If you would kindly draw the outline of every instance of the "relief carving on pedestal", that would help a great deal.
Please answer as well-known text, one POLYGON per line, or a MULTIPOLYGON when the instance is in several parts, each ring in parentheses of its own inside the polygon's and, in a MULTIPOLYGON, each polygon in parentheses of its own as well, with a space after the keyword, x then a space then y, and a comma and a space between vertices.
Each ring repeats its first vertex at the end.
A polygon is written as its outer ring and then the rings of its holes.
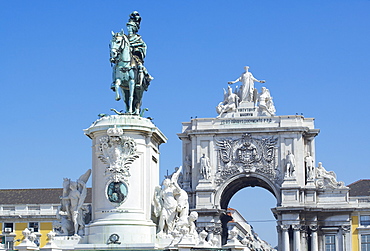
POLYGON ((123 130, 119 128, 111 128, 107 130, 108 136, 102 137, 100 140, 99 150, 100 150, 98 157, 103 163, 107 165, 106 169, 106 173, 108 172, 112 174, 112 180, 115 182, 123 181, 127 182, 130 175, 129 169, 131 164, 135 159, 139 157, 136 153, 136 143, 133 138, 127 136, 123 136, 123 130))
POLYGON ((276 146, 278 138, 274 137, 256 138, 251 136, 251 134, 244 134, 240 139, 225 139, 217 140, 216 143, 219 148, 218 150, 219 164, 216 176, 216 183, 219 185, 232 175, 245 172, 254 172, 261 173, 268 176, 272 180, 277 181, 281 179, 280 172, 277 168, 276 154, 277 148, 276 146))

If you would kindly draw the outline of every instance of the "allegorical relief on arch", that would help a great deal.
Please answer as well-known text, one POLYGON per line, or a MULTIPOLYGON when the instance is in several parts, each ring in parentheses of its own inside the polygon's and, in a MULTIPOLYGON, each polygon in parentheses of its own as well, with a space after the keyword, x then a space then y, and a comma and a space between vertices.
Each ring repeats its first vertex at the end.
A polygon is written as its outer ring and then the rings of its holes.
POLYGON ((251 136, 251 134, 244 134, 240 139, 225 139, 217 140, 216 143, 219 148, 218 151, 218 159, 219 157, 218 170, 216 176, 216 181, 219 185, 221 183, 231 176, 238 173, 244 173, 255 172, 263 174, 273 180, 277 181, 280 177, 277 167, 276 153, 277 137, 266 137, 256 138, 251 136))

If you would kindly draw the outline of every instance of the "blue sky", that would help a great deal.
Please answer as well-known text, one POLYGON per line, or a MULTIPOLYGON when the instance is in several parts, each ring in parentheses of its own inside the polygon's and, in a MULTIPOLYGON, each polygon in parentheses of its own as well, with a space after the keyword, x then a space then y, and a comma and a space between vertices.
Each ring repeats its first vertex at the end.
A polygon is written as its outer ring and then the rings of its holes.
MULTIPOLYGON (((123 109, 123 103, 114 101, 114 93, 110 90, 111 74, 108 46, 112 31, 124 30, 129 13, 138 10, 143 18, 140 33, 149 47, 145 64, 154 79, 142 101, 150 110, 146 113, 168 138, 168 143, 161 146, 161 175, 181 164, 181 143, 176 134, 181 132, 181 122, 189 121, 191 117, 216 117, 215 107, 221 100, 228 81, 235 80, 247 64, 256 78, 264 79, 273 97, 278 115, 302 114, 306 117, 314 117, 316 125, 321 131, 316 140, 316 162, 321 161, 326 169, 335 171, 339 180, 349 184, 357 180, 369 178, 370 171, 368 158, 370 145, 368 105, 370 57, 370 0, 256 1, 245 0, 227 1, 144 1, 14 1, 0 1, 0 54, 0 106, 2 117, 0 127, 2 143, 0 154, 1 181, 0 189, 61 187, 63 177, 76 179, 91 166, 91 142, 81 131, 96 120, 99 113, 110 113, 110 108, 123 109)), ((231 203, 241 211, 246 210, 245 218, 251 221, 273 219, 269 209, 276 203, 268 192, 262 191, 269 204, 258 206, 242 202, 237 198, 256 197, 255 189, 244 189, 235 196, 231 203), (252 208, 265 210, 268 216, 253 214, 252 208)), ((274 242, 274 233, 264 238, 274 242)))

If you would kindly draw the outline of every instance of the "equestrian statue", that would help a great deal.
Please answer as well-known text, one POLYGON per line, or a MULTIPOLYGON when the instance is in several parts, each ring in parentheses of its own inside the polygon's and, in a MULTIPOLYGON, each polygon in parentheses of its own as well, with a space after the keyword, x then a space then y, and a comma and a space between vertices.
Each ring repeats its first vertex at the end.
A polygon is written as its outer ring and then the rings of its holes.
POLYGON ((126 112, 122 113, 112 109, 114 111, 118 114, 131 114, 140 115, 143 92, 147 90, 150 82, 153 78, 148 72, 144 65, 144 61, 146 54, 147 47, 145 43, 137 33, 140 28, 141 19, 140 15, 136 10, 130 14, 129 19, 126 25, 128 34, 127 35, 122 31, 116 33, 112 32, 112 38, 110 46, 110 61, 113 68, 113 80, 111 88, 116 94, 115 98, 118 102, 121 98, 124 100, 126 107, 126 112))

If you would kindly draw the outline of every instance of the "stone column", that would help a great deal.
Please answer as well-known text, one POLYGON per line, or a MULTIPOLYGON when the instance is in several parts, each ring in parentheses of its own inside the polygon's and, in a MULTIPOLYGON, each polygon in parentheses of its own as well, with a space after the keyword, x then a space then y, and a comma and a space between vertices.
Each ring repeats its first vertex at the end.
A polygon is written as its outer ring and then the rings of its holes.
POLYGON ((318 251, 318 238, 317 234, 318 226, 313 224, 311 226, 310 224, 311 234, 311 251, 318 251))
POLYGON ((289 239, 289 235, 288 230, 290 226, 291 225, 281 225, 282 235, 282 240, 283 238, 282 242, 283 246, 282 251, 290 251, 289 239))
POLYGON ((306 250, 308 249, 308 245, 307 238, 308 238, 307 233, 307 227, 305 225, 301 225, 300 234, 301 250, 306 250))
POLYGON ((342 235, 342 246, 343 244, 342 250, 345 251, 350 250, 349 243, 350 233, 349 235, 351 227, 350 225, 344 225, 341 227, 342 235))
POLYGON ((277 225, 276 228, 278 236, 278 250, 281 250, 282 246, 282 233, 281 226, 279 225, 277 225))
POLYGON ((300 236, 300 231, 301 226, 297 224, 296 225, 292 225, 293 231, 294 250, 295 251, 299 251, 301 250, 300 245, 301 244, 300 239, 301 239, 300 236))

